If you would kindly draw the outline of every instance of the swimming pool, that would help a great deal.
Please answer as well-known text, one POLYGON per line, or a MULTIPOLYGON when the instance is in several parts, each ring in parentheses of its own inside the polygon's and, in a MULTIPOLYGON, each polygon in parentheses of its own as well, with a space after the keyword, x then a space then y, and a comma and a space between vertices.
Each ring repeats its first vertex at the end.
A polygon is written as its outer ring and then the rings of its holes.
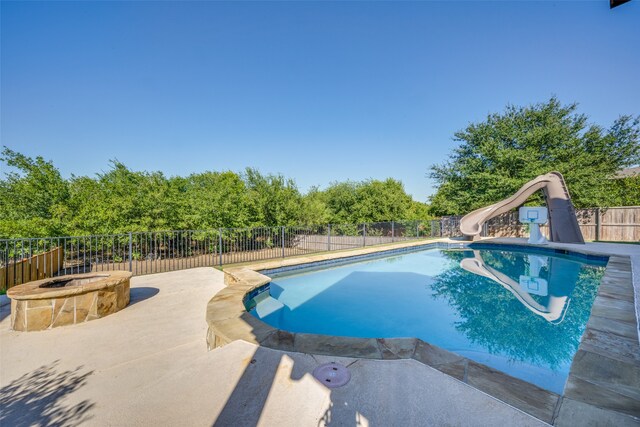
POLYGON ((293 332, 365 338, 386 338, 415 337, 549 390, 561 394, 575 353, 586 325, 599 282, 604 272, 605 259, 588 259, 567 255, 500 249, 486 249, 479 246, 473 249, 455 250, 431 249, 329 267, 276 274, 269 273, 273 280, 265 290, 247 302, 251 314, 276 328, 293 332))

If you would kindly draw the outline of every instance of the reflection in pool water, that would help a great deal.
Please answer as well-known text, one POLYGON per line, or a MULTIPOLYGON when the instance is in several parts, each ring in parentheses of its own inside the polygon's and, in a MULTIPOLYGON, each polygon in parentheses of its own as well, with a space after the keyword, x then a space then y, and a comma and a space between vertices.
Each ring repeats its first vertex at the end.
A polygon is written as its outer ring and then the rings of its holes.
POLYGON ((528 275, 520 275, 518 282, 501 271, 486 264, 479 250, 473 250, 474 258, 465 258, 460 261, 460 267, 469 272, 486 277, 505 287, 526 307, 532 312, 553 323, 559 323, 563 320, 566 309, 570 300, 569 296, 577 280, 579 272, 579 265, 567 263, 563 265, 561 258, 550 261, 550 257, 530 254, 526 256, 528 263, 528 275), (546 267, 549 275, 554 271, 559 274, 560 270, 565 274, 570 274, 569 280, 552 279, 555 289, 549 289, 549 282, 541 276, 543 267, 546 267), (534 299, 533 295, 538 295, 546 298, 540 303, 534 299), (560 288, 559 283, 564 283, 571 287, 560 288))
POLYGON ((257 304, 251 313, 273 326, 290 331, 356 337, 416 337, 556 392, 562 392, 571 361, 587 322, 597 287, 604 270, 603 262, 588 264, 574 257, 495 250, 473 250, 455 251, 427 250, 418 252, 303 273, 275 277, 267 294, 256 297, 257 304))

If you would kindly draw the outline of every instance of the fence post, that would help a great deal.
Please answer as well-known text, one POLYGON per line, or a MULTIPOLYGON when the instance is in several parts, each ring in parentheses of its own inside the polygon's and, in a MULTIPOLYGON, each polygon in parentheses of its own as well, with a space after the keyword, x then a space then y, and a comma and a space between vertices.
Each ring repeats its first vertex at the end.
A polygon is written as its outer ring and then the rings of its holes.
POLYGON ((132 272, 132 234, 133 233, 129 232, 129 272, 132 272))
POLYGON ((9 289, 9 243, 8 239, 5 243, 4 264, 5 275, 4 286, 2 289, 6 291, 7 290, 9 289))
POLYGON ((331 249, 330 241, 331 235, 331 224, 328 224, 327 241, 327 251, 330 251, 331 249))
POLYGON ((222 228, 219 228, 219 266, 221 267, 223 263, 222 262, 222 228))
POLYGON ((600 241, 601 227, 600 208, 596 208, 595 211, 595 241, 600 241))
POLYGON ((395 224, 393 220, 391 223, 392 238, 392 242, 394 242, 395 236, 395 224))
POLYGON ((363 226, 363 247, 366 247, 366 223, 364 223, 363 226))
POLYGON ((283 225, 281 228, 281 232, 282 250, 282 257, 285 258, 285 228, 283 225))

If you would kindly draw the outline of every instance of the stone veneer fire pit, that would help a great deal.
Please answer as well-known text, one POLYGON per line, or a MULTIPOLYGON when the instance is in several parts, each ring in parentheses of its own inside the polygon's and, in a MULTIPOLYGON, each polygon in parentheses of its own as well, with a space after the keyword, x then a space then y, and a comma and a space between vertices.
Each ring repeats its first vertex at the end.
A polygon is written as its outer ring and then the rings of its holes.
POLYGON ((35 281, 13 287, 7 291, 7 295, 11 300, 11 321, 12 329, 19 331, 35 331, 84 322, 100 318, 116 312, 127 306, 130 300, 130 280, 132 273, 125 271, 111 271, 106 272, 69 275, 35 281))

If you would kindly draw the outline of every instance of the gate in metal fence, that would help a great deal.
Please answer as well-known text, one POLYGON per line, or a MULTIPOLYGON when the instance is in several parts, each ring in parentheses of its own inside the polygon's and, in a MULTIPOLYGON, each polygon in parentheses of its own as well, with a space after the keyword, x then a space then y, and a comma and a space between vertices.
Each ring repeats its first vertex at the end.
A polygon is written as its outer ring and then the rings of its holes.
POLYGON ((30 281, 58 275, 118 270, 129 270, 135 275, 140 275, 207 266, 218 266, 330 251, 356 248, 414 239, 441 236, 438 221, 392 221, 364 224, 335 224, 315 226, 292 226, 245 228, 224 228, 209 230, 192 230, 141 232, 105 235, 12 239, 0 240, 0 289, 5 290, 13 286, 30 281))

